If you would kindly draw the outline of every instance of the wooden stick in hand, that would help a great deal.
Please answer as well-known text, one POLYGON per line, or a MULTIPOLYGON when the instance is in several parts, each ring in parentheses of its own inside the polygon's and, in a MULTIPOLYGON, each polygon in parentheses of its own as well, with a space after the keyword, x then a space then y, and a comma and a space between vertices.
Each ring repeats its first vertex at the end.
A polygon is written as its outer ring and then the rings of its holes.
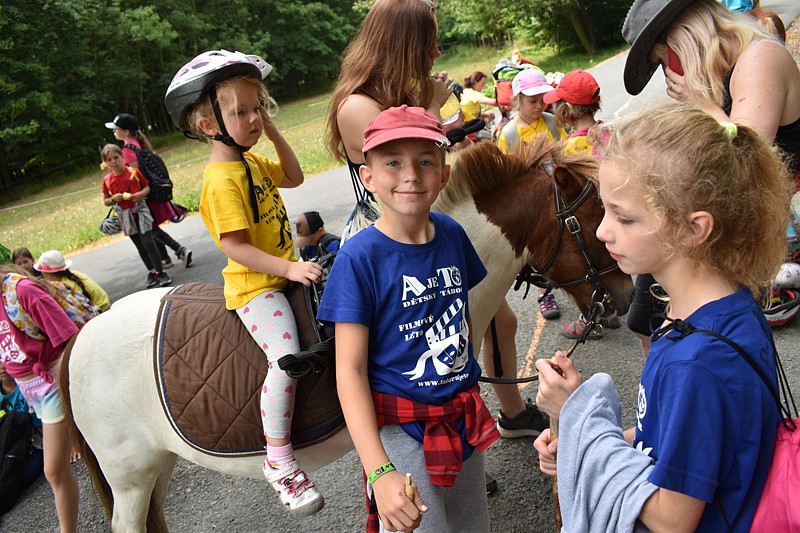
POLYGON ((412 477, 411 473, 406 473, 405 488, 405 494, 410 501, 414 502, 414 493, 413 486, 412 477))
MULTIPOLYGON (((562 527, 562 522, 560 506, 558 494, 558 485, 557 476, 553 476, 553 489, 554 511, 556 526, 559 532, 562 527)), ((551 417, 550 422, 551 441, 558 438, 558 420, 551 417)), ((549 360, 550 365, 562 376, 564 375, 563 370, 558 365, 556 361, 556 357, 554 357, 549 360)))

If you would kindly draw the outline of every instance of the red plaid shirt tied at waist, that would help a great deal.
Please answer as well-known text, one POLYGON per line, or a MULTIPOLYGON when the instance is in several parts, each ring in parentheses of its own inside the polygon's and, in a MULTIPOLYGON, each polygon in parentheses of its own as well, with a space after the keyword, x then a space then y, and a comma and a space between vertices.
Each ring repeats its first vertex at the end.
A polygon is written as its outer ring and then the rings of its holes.
POLYGON ((372 391, 372 395, 379 428, 388 424, 399 424, 426 421, 423 444, 426 465, 432 484, 445 487, 453 486, 456 478, 462 469, 463 457, 463 446, 461 436, 454 422, 465 416, 466 440, 468 444, 483 452, 500 437, 493 418, 481 398, 478 384, 458 394, 444 405, 429 405, 395 396, 372 391))

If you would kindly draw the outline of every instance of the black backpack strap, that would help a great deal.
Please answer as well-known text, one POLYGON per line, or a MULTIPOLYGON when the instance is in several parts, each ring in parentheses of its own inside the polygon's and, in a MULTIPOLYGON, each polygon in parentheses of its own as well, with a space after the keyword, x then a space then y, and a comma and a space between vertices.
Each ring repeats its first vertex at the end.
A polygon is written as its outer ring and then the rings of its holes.
POLYGON ((320 239, 317 244, 318 248, 322 253, 318 253, 318 255, 323 255, 328 252, 327 245, 334 241, 340 241, 341 238, 333 234, 329 233, 325 233, 320 239))
POLYGON ((786 403, 782 402, 779 392, 772 384, 764 371, 739 344, 725 336, 711 330, 695 328, 691 323, 678 319, 674 320, 659 314, 659 318, 663 318, 669 324, 653 334, 652 341, 664 336, 672 330, 678 334, 666 337, 671 340, 679 340, 693 333, 703 333, 714 337, 725 343, 738 352, 757 374, 769 391, 773 398, 783 419, 783 423, 787 430, 792 431, 796 430, 796 425, 793 419, 798 416, 797 410, 792 393, 788 386, 788 380, 785 375, 782 363, 779 357, 772 332, 770 330, 770 339, 776 366, 777 381, 787 401, 786 403), (790 403, 794 413, 788 408, 790 403))

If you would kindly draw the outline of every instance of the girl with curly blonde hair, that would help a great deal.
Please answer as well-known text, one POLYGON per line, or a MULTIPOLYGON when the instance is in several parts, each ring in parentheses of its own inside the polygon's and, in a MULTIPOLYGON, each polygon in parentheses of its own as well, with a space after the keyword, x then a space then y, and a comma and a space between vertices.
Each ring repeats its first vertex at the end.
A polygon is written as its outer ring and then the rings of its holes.
POLYGON ((585 383, 574 365, 559 352, 554 359, 564 374, 560 376, 546 360, 536 361, 540 375, 537 402, 544 411, 562 421, 558 441, 546 430, 535 442, 542 472, 557 476, 565 530, 631 530, 636 519, 653 531, 748 531, 768 474, 781 415, 761 377, 734 347, 707 333, 690 334, 694 330, 709 330, 741 346, 777 391, 776 360, 769 327, 757 299, 759 288, 771 282, 785 256, 785 214, 788 207, 788 173, 774 151, 755 130, 741 124, 721 123, 689 104, 669 104, 622 121, 614 131, 599 171, 598 188, 607 212, 596 233, 623 271, 636 276, 650 272, 671 298, 668 310, 655 321, 651 349, 640 379, 635 427, 623 432, 614 410, 619 400, 608 375, 596 375, 585 383), (591 507, 582 500, 601 487, 607 506, 591 507))

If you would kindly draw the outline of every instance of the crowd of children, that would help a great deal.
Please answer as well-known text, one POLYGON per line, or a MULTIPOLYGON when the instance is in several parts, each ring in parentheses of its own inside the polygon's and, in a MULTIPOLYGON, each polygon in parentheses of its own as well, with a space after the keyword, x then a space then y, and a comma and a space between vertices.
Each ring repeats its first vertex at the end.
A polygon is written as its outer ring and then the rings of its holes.
MULTIPOLYGON (((475 333, 483 337, 485 374, 493 375, 492 351, 501 347, 515 361, 516 316, 505 301, 498 312, 496 333, 471 331, 468 293, 487 273, 461 225, 430 208, 448 181, 447 142, 435 105, 445 97, 445 76, 422 80, 405 101, 386 105, 348 85, 337 92, 331 144, 383 210, 373 225, 352 236, 340 250, 339 238, 327 232, 318 211, 306 211, 296 221, 294 235, 279 189, 301 186, 305 177, 294 151, 272 121, 275 103, 263 84, 272 67, 258 56, 220 50, 199 54, 176 73, 165 95, 168 112, 185 135, 211 145, 199 210, 209 234, 228 260, 223 272, 225 301, 265 353, 269 370, 259 393, 266 454, 262 472, 283 506, 296 517, 321 511, 325 498, 294 457, 291 436, 296 381, 277 366, 278 357, 299 351, 298 334, 285 292, 291 282, 310 285, 323 279, 316 257, 337 252, 317 318, 336 325, 336 378, 342 409, 366 478, 371 528, 383 531, 489 531, 483 452, 500 437, 535 436, 541 472, 560 477, 565 530, 631 530, 636 520, 653 530, 746 531, 752 521, 770 462, 779 415, 759 377, 733 349, 691 329, 705 328, 733 340, 755 356, 767 376, 775 376, 772 340, 758 298, 784 261, 789 172, 754 127, 720 120, 690 104, 663 105, 607 126, 597 119, 602 97, 596 78, 581 69, 569 73, 554 86, 537 68, 522 69, 514 78, 512 113, 496 139, 500 150, 508 155, 542 134, 569 153, 590 153, 602 161, 596 183, 607 213, 596 232, 621 270, 667 291, 670 305, 648 311, 642 340, 649 352, 641 378, 636 427, 621 431, 614 385, 602 373, 586 381, 560 351, 552 361, 539 360, 538 409, 501 386, 494 390, 514 411, 494 419, 481 398, 478 379, 482 371, 473 348, 475 333), (409 299, 409 282, 422 289, 446 271, 450 292, 409 299), (428 323, 440 329, 438 341, 397 333, 411 323, 428 323), (277 161, 250 151, 265 136, 277 155, 277 161), (590 507, 588 493, 602 484, 606 499, 590 507), (557 440, 550 432, 548 417, 567 424, 557 440), (338 112, 368 109, 356 120, 339 117, 338 112), (703 447, 686 436, 702 435, 703 447), (633 479, 622 485, 615 476, 633 479)), ((55 249, 35 257, 27 248, 16 248, 11 256, 17 268, 2 265, 0 397, 10 406, 28 402, 43 433, 39 464, 52 488, 62 532, 77 529, 78 488, 69 466, 71 448, 53 370, 69 338, 111 304, 108 294, 55 249)), ((122 113, 107 125, 124 145, 106 144, 100 154, 109 171, 102 181, 103 204, 116 209, 123 233, 131 239, 148 271, 146 286, 169 286, 167 246, 187 268, 193 253, 158 227, 162 221, 182 219, 182 207, 147 200, 150 188, 129 145, 153 150, 134 116, 122 113)), ((477 71, 467 77, 461 103, 467 118, 477 117, 498 102, 481 92, 489 76, 477 71)), ((612 308, 593 325, 583 315, 561 328, 566 338, 601 338, 605 329, 621 326, 612 308)), ((558 318, 561 312, 550 289, 542 289, 538 303, 544 319, 558 318)), ((418 0, 424 20, 436 22, 429 1, 418 0)), ((373 9, 407 9, 394 0, 380 0, 373 9)), ((431 64, 439 54, 434 43, 423 51, 431 64)), ((677 100, 674 79, 668 89, 677 100)))

